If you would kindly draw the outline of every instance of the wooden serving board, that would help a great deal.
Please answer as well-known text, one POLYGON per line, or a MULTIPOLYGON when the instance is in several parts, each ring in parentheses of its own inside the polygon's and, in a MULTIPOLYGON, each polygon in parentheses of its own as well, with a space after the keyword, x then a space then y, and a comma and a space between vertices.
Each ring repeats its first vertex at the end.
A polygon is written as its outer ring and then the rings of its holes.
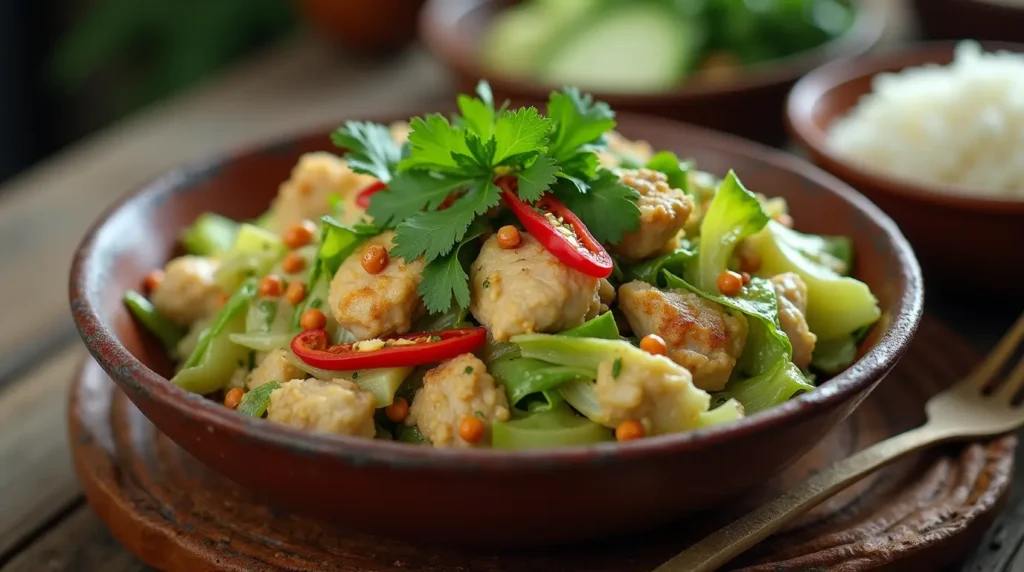
MULTIPOLYGON (((350 572, 441 571, 648 571, 703 535, 824 466, 877 441, 922 423, 925 399, 969 370, 978 358, 964 341, 933 319, 925 319, 912 347, 898 366, 846 422, 824 438, 818 447, 770 483, 712 514, 699 515, 655 535, 618 539, 594 545, 543 551, 481 552, 415 545, 343 530, 309 519, 278 513, 258 497, 206 468, 157 431, 91 360, 85 363, 71 391, 70 432, 76 472, 91 505, 121 542, 148 564, 172 572, 284 570, 350 572)), ((967 551, 989 527, 1010 485, 1016 438, 1010 435, 987 442, 943 447, 899 462, 867 478, 812 511, 790 529, 766 541, 730 565, 729 569, 756 572, 839 570, 938 570, 967 551)), ((418 519, 430 527, 430 514, 395 514, 395 519, 418 519)), ((566 526, 572 526, 572 514, 565 514, 566 526)))

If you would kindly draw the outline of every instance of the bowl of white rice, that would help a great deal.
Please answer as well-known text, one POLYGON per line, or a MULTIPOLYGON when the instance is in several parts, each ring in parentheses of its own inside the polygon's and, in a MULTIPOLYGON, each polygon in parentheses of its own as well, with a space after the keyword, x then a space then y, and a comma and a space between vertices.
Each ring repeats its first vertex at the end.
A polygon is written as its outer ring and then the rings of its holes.
POLYGON ((1021 294, 1024 277, 1024 44, 962 42, 924 43, 901 51, 833 62, 815 70, 798 82, 789 96, 786 113, 791 134, 814 162, 858 188, 896 220, 916 249, 933 288, 1021 294))

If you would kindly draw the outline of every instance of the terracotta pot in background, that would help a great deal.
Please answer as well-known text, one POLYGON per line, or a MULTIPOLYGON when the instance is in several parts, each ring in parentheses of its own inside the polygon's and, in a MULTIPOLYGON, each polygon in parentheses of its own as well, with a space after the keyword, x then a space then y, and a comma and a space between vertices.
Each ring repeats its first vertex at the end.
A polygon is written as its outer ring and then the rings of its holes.
POLYGON ((296 0, 301 12, 312 27, 329 39, 347 48, 362 52, 383 54, 396 52, 409 46, 416 38, 418 17, 425 0, 296 0))

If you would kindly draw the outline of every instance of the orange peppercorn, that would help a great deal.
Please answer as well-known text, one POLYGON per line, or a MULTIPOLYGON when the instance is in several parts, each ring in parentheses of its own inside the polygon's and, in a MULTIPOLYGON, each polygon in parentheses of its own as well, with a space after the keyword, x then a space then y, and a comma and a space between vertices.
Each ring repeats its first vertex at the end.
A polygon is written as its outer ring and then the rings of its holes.
POLYGON ((305 331, 323 329, 326 325, 326 317, 324 313, 318 309, 314 308, 305 310, 300 318, 300 326, 304 332, 305 331))
POLYGON ((316 224, 308 220, 303 220, 287 228, 282 235, 282 239, 287 247, 293 249, 299 248, 311 242, 317 230, 316 224))
POLYGON ((361 262, 362 266, 367 273, 372 274, 378 274, 386 268, 389 262, 389 255, 387 250, 384 246, 377 244, 372 244, 364 251, 361 262))
POLYGON ((280 296, 284 290, 284 283, 280 276, 272 274, 262 277, 258 284, 258 291, 261 296, 266 297, 273 297, 280 296))
POLYGON ((286 273, 291 274, 297 273, 301 271, 305 268, 306 262, 302 256, 295 252, 289 252, 282 261, 282 268, 286 273))
POLYGON ((286 299, 291 305, 296 306, 306 297, 306 287, 305 283, 298 281, 289 283, 286 289, 284 295, 286 299))
POLYGON ((161 270, 153 270, 146 275, 143 283, 145 290, 151 292, 158 288, 165 278, 165 273, 161 270))
POLYGON ((385 413, 389 420, 396 423, 399 423, 405 420, 408 415, 409 407, 408 401, 404 398, 398 397, 385 409, 385 413))
POLYGON ((776 213, 772 218, 780 224, 789 228, 793 228, 794 223, 793 219, 789 214, 785 213, 776 213))
POLYGON ((237 409, 237 408, 241 402, 244 392, 240 387, 234 387, 227 392, 225 396, 224 403, 225 407, 232 409, 237 409))
POLYGON ((643 337, 640 341, 639 348, 653 355, 666 355, 667 351, 667 345, 664 339, 656 334, 650 334, 643 337))
POLYGON ((483 438, 486 428, 483 421, 479 418, 475 416, 467 416, 462 418, 459 425, 459 436, 465 441, 473 444, 477 443, 483 438))
POLYGON ((721 273, 717 280, 717 286, 720 292, 726 296, 733 297, 739 294, 743 286, 743 280, 741 275, 732 271, 726 270, 721 273))
POLYGON ((497 234, 497 241, 500 247, 504 249, 512 249, 518 247, 521 242, 521 236, 519 230, 515 227, 511 225, 505 225, 500 228, 497 234))
POLYGON ((745 250, 741 250, 739 253, 739 265, 741 271, 753 274, 760 270, 762 263, 761 257, 757 254, 753 252, 745 250))
POLYGON ((750 283, 751 279, 751 275, 747 272, 742 272, 740 273, 743 285, 746 285, 750 283))
POLYGON ((227 294, 221 294, 219 295, 218 302, 218 307, 222 307, 230 298, 227 294))
POLYGON ((641 438, 645 436, 645 430, 642 424, 635 420, 627 420, 616 426, 615 433, 616 440, 622 442, 641 438))

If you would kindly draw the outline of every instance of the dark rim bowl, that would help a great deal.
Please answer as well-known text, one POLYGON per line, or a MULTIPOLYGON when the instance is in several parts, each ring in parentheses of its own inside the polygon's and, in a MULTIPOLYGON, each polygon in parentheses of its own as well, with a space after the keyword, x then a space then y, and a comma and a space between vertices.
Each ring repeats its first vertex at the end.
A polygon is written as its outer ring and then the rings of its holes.
MULTIPOLYGON (((860 4, 854 24, 846 33, 818 47, 781 59, 748 68, 739 78, 726 82, 717 82, 694 76, 674 88, 653 92, 594 92, 595 97, 610 104, 613 109, 656 114, 771 142, 776 139, 774 131, 756 124, 778 124, 779 136, 784 132, 779 116, 787 89, 803 74, 821 64, 839 58, 857 56, 866 53, 879 42, 885 29, 886 12, 873 4, 860 4), (742 112, 742 105, 758 107, 759 113, 735 121, 716 116, 726 111, 742 112)), ((497 10, 514 2, 506 0, 474 0, 463 2, 448 2, 435 0, 428 3, 420 17, 420 38, 432 52, 459 76, 461 88, 468 89, 481 78, 488 79, 496 94, 517 99, 546 100, 548 93, 562 86, 527 77, 513 76, 485 67, 478 57, 481 38, 497 10)))
POLYGON ((914 9, 922 31, 926 39, 949 39, 972 38, 980 40, 1018 41, 1022 39, 1021 30, 1024 25, 1024 8, 992 0, 913 0, 914 9))
MULTIPOLYGON (((829 175, 789 155, 732 137, 652 117, 619 114, 619 129, 624 135, 692 155, 715 171, 737 164, 741 178, 760 183, 764 193, 808 197, 806 206, 792 205, 796 220, 833 217, 853 233, 861 255, 857 268, 871 274, 872 288, 883 304, 883 318, 865 342, 859 361, 812 392, 729 425, 635 441, 520 452, 444 449, 307 432, 238 415, 215 402, 177 388, 153 368, 167 371, 166 359, 135 325, 120 301, 125 288, 136 288, 146 271, 171 257, 178 232, 197 214, 217 203, 228 216, 251 217, 263 210, 301 152, 331 148, 326 129, 316 134, 290 138, 178 169, 158 178, 114 205, 90 230, 75 255, 70 276, 70 301, 75 323, 92 356, 158 428, 199 459, 243 484, 275 495, 283 506, 370 530, 423 539, 451 540, 456 531, 463 542, 537 544, 577 540, 643 528, 718 502, 773 475, 800 456, 852 410, 897 362, 911 340, 923 313, 923 281, 913 252, 894 223, 868 200, 829 175), (559 500, 584 512, 594 509, 573 494, 595 494, 558 479, 583 479, 599 489, 605 479, 650 480, 637 493, 657 496, 601 508, 604 514, 623 518, 591 519, 577 529, 519 519, 519 527, 500 539, 460 517, 453 502, 503 485, 511 511, 520 501, 502 479, 518 479, 536 488, 544 478, 565 497, 559 500), (368 487, 399 486, 407 490, 435 485, 414 498, 424 505, 449 501, 441 511, 452 520, 427 530, 406 530, 377 505, 331 488, 340 478, 368 487), (647 491, 648 486, 680 481, 687 465, 719 459, 728 464, 759 455, 736 449, 760 447, 789 435, 791 440, 745 471, 730 471, 708 490, 647 491), (279 479, 292 478, 298 471, 308 479, 308 490, 282 490, 279 479), (238 202, 233 183, 236 177, 256 199, 238 202), (241 467, 252 458, 273 459, 256 472, 241 467), (782 174, 778 188, 765 188, 782 174)), ((807 231, 826 232, 818 220, 807 231)), ((516 517, 502 522, 516 525, 516 517)))
MULTIPOLYGON (((972 193, 968 188, 919 182, 898 178, 838 156, 827 147, 827 130, 834 120, 850 111, 862 96, 870 92, 872 79, 880 73, 893 72, 930 63, 946 64, 952 61, 956 41, 922 43, 899 51, 831 63, 814 70, 798 82, 790 94, 786 108, 786 121, 792 136, 814 162, 862 192, 895 219, 910 240, 921 260, 930 283, 954 293, 964 288, 1004 296, 1014 296, 1016 286, 1024 277, 1024 253, 1007 239, 1020 235, 1024 224, 1024 200, 1001 198, 972 193), (990 280, 990 276, 1002 276, 1005 282, 990 280), (935 229, 958 228, 955 233, 935 229)), ((1024 44, 980 42, 985 51, 1002 50, 1024 53, 1024 44)))
MULTIPOLYGON (((923 183, 895 177, 848 160, 833 153, 827 146, 827 130, 833 121, 852 109, 860 97, 870 92, 869 79, 882 73, 894 72, 928 63, 950 63, 956 42, 934 42, 919 45, 894 52, 838 61, 820 67, 803 77, 794 87, 787 102, 786 115, 792 135, 803 148, 828 161, 829 169, 845 179, 854 178, 862 180, 871 185, 908 198, 939 203, 955 208, 973 210, 1024 213, 1024 199, 1003 199, 972 192, 970 188, 939 184, 923 183), (832 98, 838 103, 832 105, 832 98)), ((997 42, 979 42, 987 51, 1002 50, 1024 53, 1024 44, 997 42)))

